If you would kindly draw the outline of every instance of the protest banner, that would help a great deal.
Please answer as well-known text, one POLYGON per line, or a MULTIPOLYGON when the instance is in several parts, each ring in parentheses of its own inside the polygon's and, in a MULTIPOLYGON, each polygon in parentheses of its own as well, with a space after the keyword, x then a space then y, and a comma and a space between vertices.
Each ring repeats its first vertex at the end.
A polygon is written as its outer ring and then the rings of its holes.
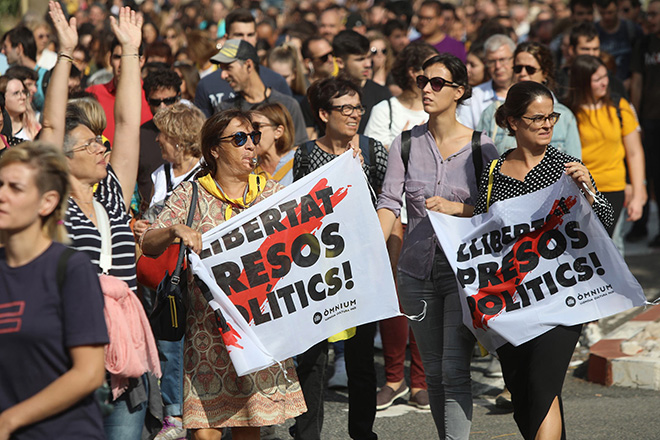
POLYGON ((487 213, 469 218, 457 218, 434 212, 428 212, 436 234, 456 275, 461 297, 464 323, 491 353, 507 341, 517 346, 559 325, 573 325, 593 321, 644 304, 646 300, 642 290, 594 212, 571 178, 563 176, 558 182, 537 192, 495 203, 487 213))
POLYGON ((399 309, 391 268, 382 232, 359 160, 348 152, 338 158, 203 235, 202 251, 199 255, 191 254, 192 272, 205 283, 212 295, 211 307, 220 311, 227 322, 223 338, 237 373, 243 376, 303 352, 313 345, 345 329, 399 315, 399 309))

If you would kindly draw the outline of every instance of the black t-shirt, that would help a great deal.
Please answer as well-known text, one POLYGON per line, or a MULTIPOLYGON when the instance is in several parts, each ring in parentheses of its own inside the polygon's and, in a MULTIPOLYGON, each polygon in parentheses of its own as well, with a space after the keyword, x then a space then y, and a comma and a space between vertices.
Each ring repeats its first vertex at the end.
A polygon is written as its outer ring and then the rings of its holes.
POLYGON ((660 39, 655 35, 649 35, 640 40, 635 47, 631 64, 631 71, 642 74, 643 79, 642 90, 641 108, 637 109, 642 119, 652 119, 656 120, 660 119, 660 106, 657 105, 660 101, 660 39))
POLYGON ((362 105, 365 107, 366 111, 361 120, 358 129, 358 134, 363 134, 370 116, 371 110, 375 105, 382 101, 390 98, 391 94, 388 88, 380 85, 371 80, 367 80, 362 90, 362 105))
MULTIPOLYGON (((68 261, 65 279, 60 292, 56 279, 57 265, 65 246, 54 242, 46 251, 32 261, 20 267, 12 268, 7 265, 4 249, 0 248, 0 371, 0 412, 38 393, 69 370, 72 365, 69 349, 78 346, 103 345, 109 342, 103 312, 104 302, 97 275, 85 253, 75 252, 68 261)), ((39 439, 104 439, 102 416, 94 397, 90 395, 67 410, 16 432, 11 438, 16 440, 39 439)))

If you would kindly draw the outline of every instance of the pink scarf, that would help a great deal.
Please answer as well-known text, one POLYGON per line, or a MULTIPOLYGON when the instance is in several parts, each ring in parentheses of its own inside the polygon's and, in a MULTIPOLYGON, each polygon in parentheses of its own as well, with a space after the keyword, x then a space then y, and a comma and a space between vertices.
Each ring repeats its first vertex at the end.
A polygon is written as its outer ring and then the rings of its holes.
POLYGON ((156 345, 150 325, 142 305, 125 282, 112 276, 100 275, 100 282, 105 301, 104 313, 110 341, 105 350, 105 367, 111 374, 111 386, 114 400, 118 398, 128 387, 128 378, 136 378, 142 376, 145 372, 150 371, 160 379, 161 373, 160 364, 156 345))

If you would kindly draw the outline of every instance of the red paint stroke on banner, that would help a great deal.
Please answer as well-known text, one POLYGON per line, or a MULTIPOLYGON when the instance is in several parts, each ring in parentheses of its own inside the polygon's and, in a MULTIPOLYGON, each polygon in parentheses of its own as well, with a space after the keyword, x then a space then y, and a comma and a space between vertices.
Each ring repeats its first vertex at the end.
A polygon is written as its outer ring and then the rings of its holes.
MULTIPOLYGON (((292 262, 291 250, 291 246, 294 240, 299 236, 306 233, 314 234, 322 225, 322 222, 326 215, 323 203, 316 195, 318 191, 322 190, 328 186, 328 180, 325 178, 319 180, 315 186, 311 189, 308 195, 312 197, 324 216, 311 218, 306 223, 291 227, 288 217, 283 218, 281 222, 288 228, 284 230, 276 232, 265 238, 259 249, 264 258, 262 261, 264 265, 264 271, 271 274, 274 267, 269 263, 265 257, 266 253, 271 246, 277 243, 285 243, 285 251, 279 255, 286 255, 292 262)), ((229 297, 233 304, 240 306, 249 311, 250 307, 248 303, 250 299, 256 299, 261 307, 265 304, 267 293, 272 290, 281 278, 271 278, 269 282, 237 293, 233 292, 229 297)), ((334 209, 348 194, 348 187, 337 189, 330 197, 330 201, 334 209)), ((249 286, 246 272, 244 269, 238 279, 246 286, 249 286)), ((301 204, 295 210, 296 216, 300 222, 301 204)))
POLYGON ((244 347, 239 344, 238 340, 243 338, 240 335, 233 327, 228 321, 227 324, 229 331, 221 332, 224 343, 226 347, 234 347, 238 349, 243 349, 244 347))
MULTIPOLYGON (((563 216, 569 212, 562 210, 559 206, 561 201, 556 199, 550 211, 550 218, 541 228, 523 235, 519 237, 513 247, 513 255, 512 262, 518 274, 520 274, 520 261, 515 258, 518 249, 524 242, 531 242, 531 251, 540 257, 538 246, 540 239, 544 233, 550 230, 559 228, 557 227, 563 223, 563 216)), ((505 281, 502 274, 502 264, 494 276, 501 281, 501 284, 494 285, 490 285, 480 289, 476 294, 471 297, 477 303, 482 299, 490 295, 497 297, 502 301, 502 305, 506 303, 502 291, 515 292, 516 287, 522 283, 528 272, 523 273, 522 276, 505 281)), ((491 315, 485 314, 475 307, 473 313, 473 324, 474 328, 480 328, 485 330, 488 326, 488 321, 504 311, 504 306, 497 314, 491 315)), ((564 200, 565 206, 569 209, 573 207, 577 202, 576 196, 572 196, 564 200)))

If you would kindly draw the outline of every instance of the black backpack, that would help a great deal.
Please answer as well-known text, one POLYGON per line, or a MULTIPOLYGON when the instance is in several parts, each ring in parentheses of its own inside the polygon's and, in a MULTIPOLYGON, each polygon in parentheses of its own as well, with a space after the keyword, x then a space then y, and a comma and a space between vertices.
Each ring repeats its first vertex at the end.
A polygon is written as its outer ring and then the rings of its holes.
MULTIPOLYGON (((364 159, 364 163, 368 166, 371 180, 376 176, 376 166, 375 147, 376 143, 375 139, 360 134, 359 139, 359 145, 364 159)), ((315 140, 311 140, 304 143, 299 146, 300 154, 300 164, 294 175, 294 181, 296 181, 308 174, 310 165, 309 155, 311 152, 315 144, 315 140)))
MULTIPOLYGON (((479 184, 483 170, 483 162, 482 153, 481 136, 482 132, 474 131, 473 133, 471 142, 473 163, 477 184, 479 184)), ((404 177, 407 172, 411 145, 411 130, 402 132, 401 139, 401 155, 404 165, 404 177)))

